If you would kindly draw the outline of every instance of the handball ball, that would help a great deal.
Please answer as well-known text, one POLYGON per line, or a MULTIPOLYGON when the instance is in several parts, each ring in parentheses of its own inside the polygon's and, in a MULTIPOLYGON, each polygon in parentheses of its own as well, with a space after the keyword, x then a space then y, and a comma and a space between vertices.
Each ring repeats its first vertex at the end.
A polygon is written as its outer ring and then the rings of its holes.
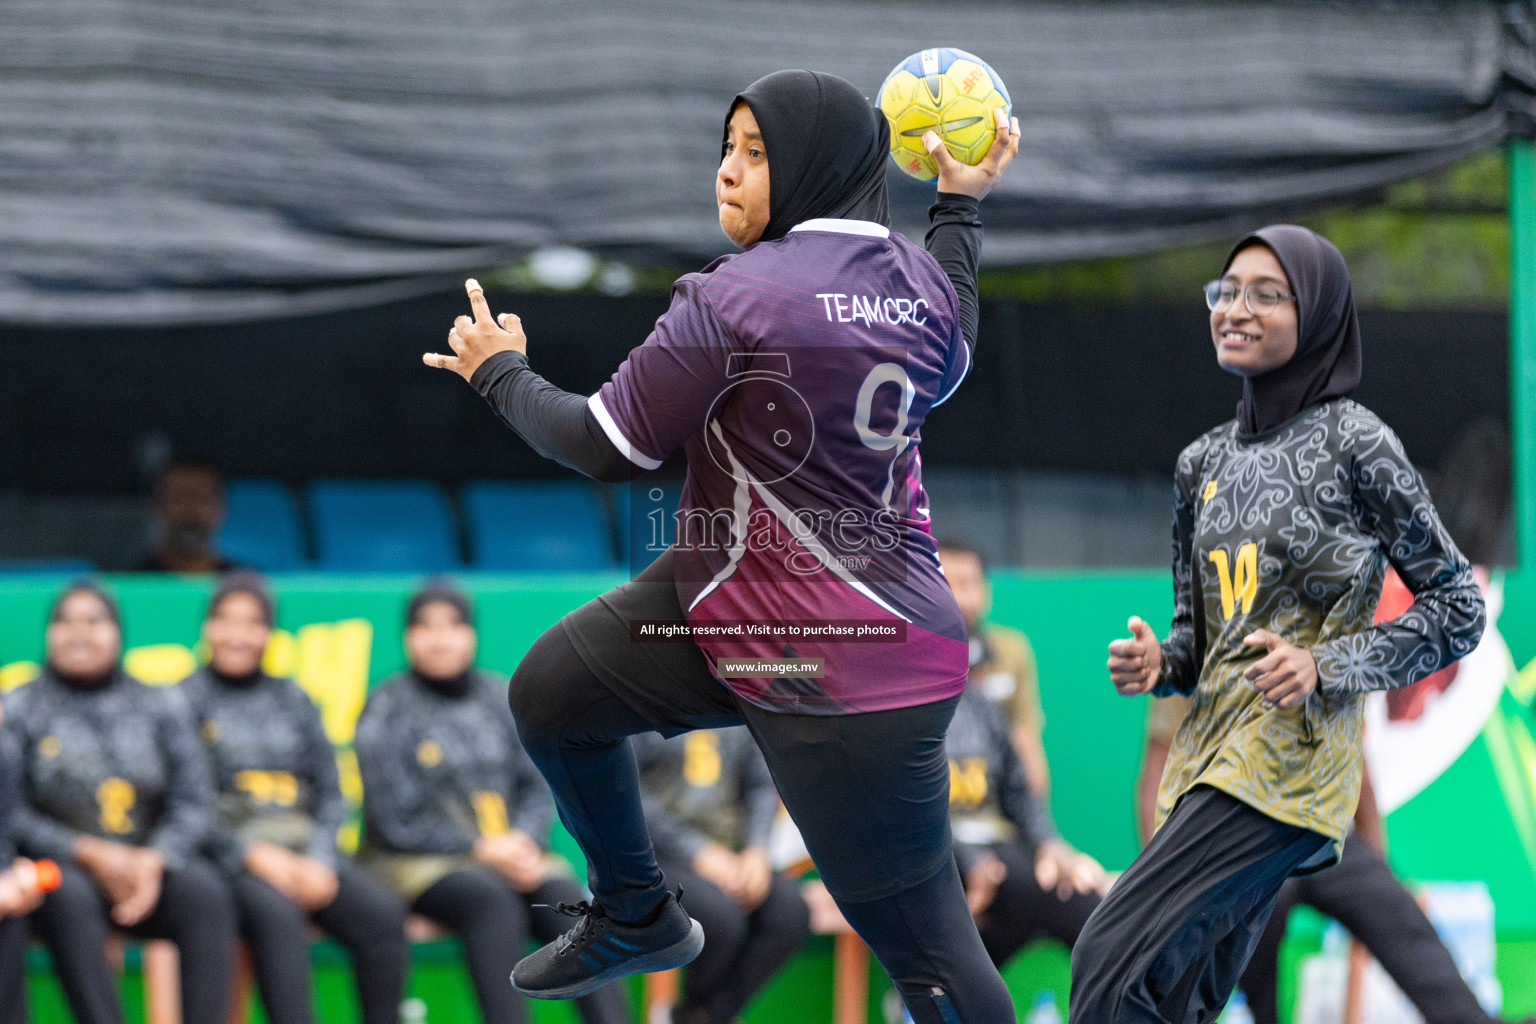
POLYGON ((886 77, 879 94, 879 105, 890 126, 892 159, 902 171, 922 181, 935 181, 938 174, 936 163, 923 146, 922 136, 931 129, 942 138, 952 156, 965 164, 977 165, 995 140, 996 126, 993 111, 1000 108, 1011 114, 1011 101, 1003 82, 985 61, 963 50, 943 47, 923 50, 905 59, 886 77))

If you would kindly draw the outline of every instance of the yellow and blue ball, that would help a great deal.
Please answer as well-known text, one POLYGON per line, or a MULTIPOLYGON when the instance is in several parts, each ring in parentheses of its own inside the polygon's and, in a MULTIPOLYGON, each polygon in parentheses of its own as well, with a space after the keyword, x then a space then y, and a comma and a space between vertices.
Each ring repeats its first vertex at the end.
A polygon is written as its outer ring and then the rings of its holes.
POLYGON ((930 130, 937 132, 954 158, 971 166, 979 163, 993 144, 996 129, 993 111, 999 108, 1011 114, 1011 99, 1002 81, 986 62, 966 51, 945 47, 922 50, 903 60, 887 77, 879 92, 879 105, 890 127, 892 161, 904 172, 919 180, 934 181, 938 173, 936 164, 922 144, 923 135, 930 130))

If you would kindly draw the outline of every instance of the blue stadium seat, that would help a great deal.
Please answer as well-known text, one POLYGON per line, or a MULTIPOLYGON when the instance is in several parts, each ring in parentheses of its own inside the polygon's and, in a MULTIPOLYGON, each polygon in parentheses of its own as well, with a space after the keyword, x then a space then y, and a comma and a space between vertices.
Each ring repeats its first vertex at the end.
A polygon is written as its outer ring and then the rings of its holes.
POLYGON ((227 483, 227 518, 218 539, 219 550, 231 561, 267 572, 286 572, 304 569, 306 565, 301 521, 297 505, 290 490, 279 481, 264 479, 237 479, 227 483))
POLYGON ((681 480, 666 481, 643 476, 633 481, 613 486, 613 491, 622 555, 626 562, 626 569, 633 573, 643 568, 656 558, 663 549, 674 541, 676 526, 674 518, 681 494, 681 480))
POLYGON ((424 480, 367 481, 355 480, 324 480, 311 483, 307 494, 318 568, 330 571, 418 573, 444 572, 459 566, 452 514, 445 496, 435 484, 424 480))
POLYGON ((474 567, 494 571, 594 571, 614 566, 611 532, 594 487, 581 481, 541 482, 500 482, 481 481, 466 485, 462 494, 462 506, 474 567))

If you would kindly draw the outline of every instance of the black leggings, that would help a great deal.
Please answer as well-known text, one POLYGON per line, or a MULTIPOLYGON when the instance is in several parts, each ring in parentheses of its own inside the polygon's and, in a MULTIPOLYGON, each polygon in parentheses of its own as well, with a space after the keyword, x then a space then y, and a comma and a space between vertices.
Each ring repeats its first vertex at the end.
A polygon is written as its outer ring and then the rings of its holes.
POLYGON ((28 933, 26 917, 11 917, 0 921, 0 1024, 26 1024, 28 1018, 26 994, 26 966, 25 961, 28 933))
POLYGON ((1290 910, 1299 903, 1310 905, 1342 923, 1374 956, 1413 1003, 1428 1024, 1497 1024, 1477 1001, 1433 927, 1411 895, 1379 854, 1358 837, 1347 842, 1341 863, 1330 869, 1284 883, 1271 920, 1240 982, 1257 1024, 1278 1024, 1276 983, 1279 953, 1290 910))
POLYGON ((561 819, 586 853, 594 897, 618 920, 642 920, 663 900, 665 888, 642 814, 636 764, 626 737, 653 729, 672 736, 691 729, 747 724, 831 894, 897 985, 917 1024, 1014 1024, 1013 1005, 969 914, 952 855, 948 819, 948 764, 943 741, 957 698, 921 706, 862 714, 816 716, 769 712, 741 700, 714 678, 695 644, 631 643, 630 619, 683 619, 666 554, 638 577, 574 611, 537 640, 513 675, 508 695, 522 741, 554 792, 561 819))
POLYGON ((311 994, 308 926, 311 919, 351 952, 363 1024, 396 1024, 409 954, 404 935, 405 911, 398 898, 374 878, 344 859, 338 866, 338 890, 333 902, 311 914, 265 881, 243 872, 232 883, 239 915, 240 933, 250 949, 257 984, 268 1019, 274 1024, 313 1024, 314 1016, 311 994))
MULTIPOLYGON (((227 1012, 235 946, 236 912, 228 886, 212 864, 196 859, 164 875, 161 896, 152 913, 141 923, 125 930, 134 937, 172 940, 178 946, 182 1013, 184 1024, 222 1024, 227 1012)), ((55 972, 78 1024, 121 1024, 123 1017, 113 976, 103 950, 110 931, 108 900, 84 870, 68 862, 61 864, 62 883, 31 916, 35 933, 46 943, 52 955, 55 972)))
POLYGON ((1018 843, 999 843, 988 847, 1008 870, 991 904, 977 919, 977 925, 984 945, 994 964, 1000 967, 1015 953, 1037 937, 1051 937, 1072 949, 1091 914, 1102 900, 1097 893, 1073 893, 1065 900, 1059 899, 1054 889, 1044 891, 1036 880, 1033 849, 1018 843))
POLYGON ((686 967, 682 1003, 672 1015, 676 1024, 730 1024, 751 999, 802 946, 809 931, 809 911, 796 883, 776 874, 762 903, 750 911, 681 862, 664 864, 666 877, 686 888, 686 909, 703 927, 708 940, 702 953, 686 967))
MULTIPOLYGON (((548 909, 532 909, 531 904, 554 906, 561 902, 575 903, 584 897, 577 884, 567 879, 551 879, 529 894, 518 893, 504 878, 485 867, 455 871, 433 884, 416 899, 411 909, 457 934, 463 946, 465 964, 480 1007, 484 1024, 523 1024, 528 1018, 524 1002, 510 985, 510 973, 532 937, 542 942, 551 941, 573 921, 548 909)), ((611 984, 575 1002, 587 1024, 629 1024, 628 1008, 623 984, 611 984)))

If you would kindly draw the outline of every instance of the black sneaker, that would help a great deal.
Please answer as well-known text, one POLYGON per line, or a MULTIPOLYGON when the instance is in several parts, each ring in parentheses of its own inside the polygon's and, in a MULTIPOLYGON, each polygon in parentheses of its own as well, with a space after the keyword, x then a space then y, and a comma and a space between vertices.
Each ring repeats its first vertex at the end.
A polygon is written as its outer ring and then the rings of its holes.
POLYGON ((526 996, 544 999, 571 999, 584 996, 610 982, 632 974, 662 971, 685 965, 697 957, 704 945, 704 929, 681 908, 681 886, 675 896, 669 892, 653 923, 643 926, 627 925, 609 918, 601 907, 582 901, 573 905, 562 902, 552 910, 579 919, 573 928, 518 962, 511 976, 513 988, 526 996))

